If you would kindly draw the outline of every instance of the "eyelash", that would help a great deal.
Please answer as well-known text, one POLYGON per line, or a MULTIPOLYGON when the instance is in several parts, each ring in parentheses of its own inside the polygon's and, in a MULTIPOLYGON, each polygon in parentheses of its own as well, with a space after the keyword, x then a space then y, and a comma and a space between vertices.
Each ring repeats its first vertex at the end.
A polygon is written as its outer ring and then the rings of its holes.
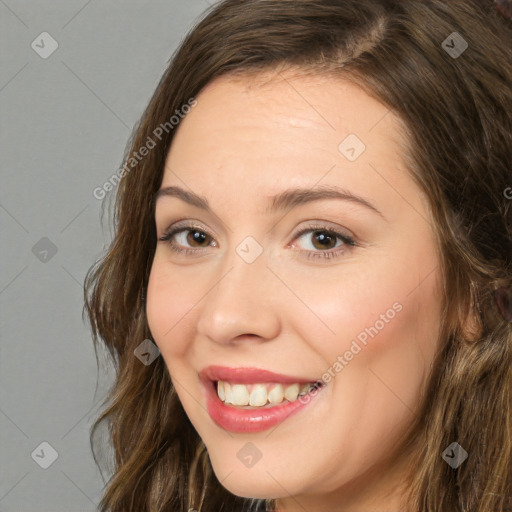
MULTIPOLYGON (((307 258, 312 259, 322 258, 323 259, 330 259, 340 257, 347 250, 345 246, 353 247, 357 246, 355 240, 349 236, 332 229, 324 225, 316 225, 303 229, 294 235, 294 240, 309 232, 321 232, 326 233, 342 240, 343 244, 338 250, 322 251, 316 251, 302 250, 298 252, 305 252, 307 258)), ((197 226, 191 225, 180 225, 166 232, 158 240, 162 242, 167 242, 171 250, 177 253, 188 255, 196 254, 207 248, 189 249, 183 249, 178 247, 171 240, 173 236, 184 231, 197 231, 208 236, 208 237, 213 238, 210 234, 197 226)))

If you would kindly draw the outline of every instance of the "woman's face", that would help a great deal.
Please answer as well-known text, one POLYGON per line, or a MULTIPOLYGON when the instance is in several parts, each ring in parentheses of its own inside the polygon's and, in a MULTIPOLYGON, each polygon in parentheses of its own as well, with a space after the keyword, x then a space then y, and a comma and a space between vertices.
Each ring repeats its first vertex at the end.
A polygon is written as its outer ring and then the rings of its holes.
POLYGON ((388 503, 403 475, 396 449, 417 412, 437 347, 440 313, 439 291, 440 269, 427 201, 404 167, 399 121, 392 112, 352 84, 333 77, 308 77, 287 72, 264 76, 265 80, 222 77, 209 84, 197 98, 197 104, 181 122, 166 161, 161 190, 156 205, 157 238, 178 229, 167 241, 158 240, 147 291, 147 316, 150 330, 167 366, 184 409, 206 446, 215 474, 224 487, 238 496, 279 499, 283 510, 331 510, 343 500, 348 510, 372 510, 371 505, 388 503), (322 380, 325 386, 295 399, 306 383, 322 380), (214 391, 217 379, 231 385, 224 387, 224 404, 214 391))

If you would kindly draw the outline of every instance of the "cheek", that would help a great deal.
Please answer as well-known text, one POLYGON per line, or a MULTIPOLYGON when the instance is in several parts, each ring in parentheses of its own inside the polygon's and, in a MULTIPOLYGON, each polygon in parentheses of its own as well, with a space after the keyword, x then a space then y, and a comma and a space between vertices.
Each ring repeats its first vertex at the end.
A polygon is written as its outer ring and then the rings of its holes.
POLYGON ((184 355, 187 349, 187 331, 192 328, 191 318, 194 313, 194 308, 204 293, 203 287, 193 284, 201 282, 196 278, 187 279, 182 270, 175 272, 169 271, 169 263, 155 255, 149 278, 146 302, 146 312, 148 325, 154 340, 163 355, 164 359, 168 360, 170 355, 177 356, 184 355))
MULTIPOLYGON (((315 340, 317 352, 321 350, 327 365, 323 378, 331 388, 332 398, 329 408, 331 421, 325 424, 325 435, 327 439, 338 439, 340 453, 345 453, 344 465, 363 470, 363 461, 389 456, 402 439, 404 431, 416 414, 428 375, 429 367, 437 348, 439 310, 434 292, 433 279, 429 278, 413 292, 414 286, 391 280, 385 282, 386 286, 377 293, 368 288, 357 292, 353 302, 346 302, 344 297, 338 296, 338 307, 332 306, 325 318, 336 334, 330 343, 312 332, 305 333, 309 340, 315 340)), ((332 467, 334 475, 339 470, 332 467)), ((325 306, 330 302, 325 297, 325 306)))
POLYGON ((415 286, 397 285, 389 281, 387 293, 369 293, 358 298, 360 306, 338 314, 338 321, 334 328, 339 334, 339 342, 329 354, 330 365, 328 372, 332 377, 333 383, 346 407, 351 410, 352 417, 357 418, 365 425, 380 425, 382 432, 396 430, 398 423, 407 423, 418 408, 430 371, 430 367, 438 347, 439 323, 440 313, 433 274, 411 293, 415 286))
POLYGON ((334 281, 344 284, 335 288, 323 284, 318 288, 309 288, 308 304, 311 310, 317 312, 321 321, 302 321, 301 337, 309 342, 317 353, 321 353, 326 366, 324 380, 332 379, 350 365, 354 371, 358 368, 360 379, 376 378, 382 373, 385 383, 401 389, 407 381, 412 385, 408 401, 414 402, 412 388, 417 390, 422 385, 438 347, 440 311, 437 283, 438 273, 433 272, 422 280, 416 264, 410 264, 415 258, 409 258, 409 269, 406 262, 381 267, 367 270, 362 277, 347 276, 334 281))

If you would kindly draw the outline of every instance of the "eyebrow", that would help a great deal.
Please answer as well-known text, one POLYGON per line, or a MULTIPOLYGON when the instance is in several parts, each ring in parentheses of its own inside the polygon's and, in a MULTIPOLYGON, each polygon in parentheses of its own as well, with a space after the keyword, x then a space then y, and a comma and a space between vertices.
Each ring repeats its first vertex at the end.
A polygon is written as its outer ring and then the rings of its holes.
MULTIPOLYGON (((269 206, 264 213, 273 214, 282 211, 287 211, 300 205, 324 199, 336 199, 354 202, 359 204, 373 211, 385 219, 384 215, 372 204, 367 200, 348 191, 334 186, 322 186, 311 189, 307 188, 295 188, 285 190, 276 195, 269 197, 269 206)), ((205 197, 177 186, 170 186, 159 189, 154 196, 155 205, 158 199, 162 197, 176 197, 191 205, 209 212, 213 212, 208 201, 205 197)))

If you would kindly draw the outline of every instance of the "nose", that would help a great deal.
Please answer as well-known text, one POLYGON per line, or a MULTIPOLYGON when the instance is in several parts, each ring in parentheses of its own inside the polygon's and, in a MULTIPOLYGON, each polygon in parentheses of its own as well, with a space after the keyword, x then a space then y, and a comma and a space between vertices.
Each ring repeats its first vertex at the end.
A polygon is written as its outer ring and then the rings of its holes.
POLYGON ((199 334, 219 344, 235 344, 244 341, 262 341, 272 339, 278 335, 280 327, 279 313, 280 309, 279 286, 283 286, 266 265, 265 252, 251 263, 246 263, 236 252, 227 265, 222 267, 222 272, 214 281, 214 285, 206 294, 197 324, 197 329, 199 334))

